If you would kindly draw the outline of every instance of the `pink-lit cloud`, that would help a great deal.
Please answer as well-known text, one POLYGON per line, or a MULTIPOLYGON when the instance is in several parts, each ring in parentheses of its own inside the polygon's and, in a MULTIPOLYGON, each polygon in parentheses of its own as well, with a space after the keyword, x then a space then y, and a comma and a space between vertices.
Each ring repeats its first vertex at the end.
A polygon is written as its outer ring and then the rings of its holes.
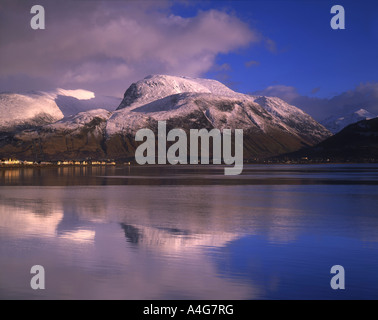
POLYGON ((231 52, 261 41, 267 41, 259 33, 232 13, 216 10, 200 11, 193 17, 183 17, 172 14, 170 1, 38 1, 46 9, 46 30, 32 30, 29 25, 31 16, 30 11, 32 1, 6 0, 0 8, 0 38, 2 43, 0 49, 0 89, 10 90, 13 83, 20 81, 22 89, 32 89, 39 84, 59 87, 88 89, 103 94, 121 95, 132 82, 140 79, 149 74, 159 73, 197 77, 202 75, 216 65, 215 61, 218 54, 231 52))

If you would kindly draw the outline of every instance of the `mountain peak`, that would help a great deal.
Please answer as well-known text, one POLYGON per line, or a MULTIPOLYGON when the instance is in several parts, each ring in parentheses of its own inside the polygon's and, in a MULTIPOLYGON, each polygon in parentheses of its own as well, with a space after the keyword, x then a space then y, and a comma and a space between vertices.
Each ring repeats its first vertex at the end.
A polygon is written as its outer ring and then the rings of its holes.
POLYGON ((228 96, 228 97, 237 95, 238 94, 218 81, 209 79, 195 78, 156 74, 158 75, 150 75, 132 84, 126 91, 123 100, 117 110, 128 108, 133 109, 160 99, 162 99, 172 95, 184 93, 210 93, 222 96, 228 96))
POLYGON ((356 114, 361 117, 365 117, 366 119, 370 119, 375 117, 374 115, 365 109, 362 108, 354 112, 356 114))
POLYGON ((357 122, 363 120, 368 120, 377 117, 377 116, 362 108, 361 109, 347 113, 344 115, 333 116, 329 117, 321 122, 325 127, 335 134, 339 132, 344 128, 349 125, 357 122))

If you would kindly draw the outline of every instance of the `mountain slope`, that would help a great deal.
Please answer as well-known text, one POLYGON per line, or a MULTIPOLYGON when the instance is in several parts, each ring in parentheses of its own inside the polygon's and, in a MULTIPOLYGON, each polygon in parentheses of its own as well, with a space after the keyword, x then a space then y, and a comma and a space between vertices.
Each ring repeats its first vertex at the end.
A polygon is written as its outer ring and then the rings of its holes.
POLYGON ((57 121, 63 118, 63 114, 49 93, 34 93, 26 94, 4 93, 0 93, 0 131, 13 131, 16 127, 35 126, 43 125, 57 121))
POLYGON ((313 144, 323 140, 330 136, 326 129, 307 114, 300 109, 287 103, 281 99, 276 97, 263 97, 254 97, 254 101, 263 107, 267 112, 271 114, 275 121, 279 122, 289 131, 293 132, 299 136, 309 144, 313 144))
POLYGON ((106 122, 111 113, 106 110, 99 109, 81 113, 74 116, 64 119, 53 124, 47 125, 41 128, 31 129, 0 136, 0 155, 33 161, 50 160, 60 160, 83 159, 87 158, 102 159, 106 158, 106 153, 104 152, 103 145, 105 133, 106 122))
POLYGON ((320 122, 324 125, 324 126, 334 134, 339 132, 344 128, 349 125, 357 122, 363 120, 368 120, 377 117, 377 116, 371 113, 364 109, 361 109, 354 112, 349 113, 343 116, 332 116, 320 122))

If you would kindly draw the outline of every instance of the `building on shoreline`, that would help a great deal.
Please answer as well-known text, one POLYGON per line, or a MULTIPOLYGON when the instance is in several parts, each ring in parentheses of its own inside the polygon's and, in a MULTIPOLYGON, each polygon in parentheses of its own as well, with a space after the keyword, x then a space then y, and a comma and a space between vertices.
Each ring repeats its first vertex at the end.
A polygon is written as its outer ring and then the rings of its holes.
POLYGON ((110 165, 113 166, 117 163, 111 160, 105 161, 81 161, 71 160, 67 161, 67 160, 51 162, 47 161, 37 162, 26 161, 15 159, 4 159, 0 160, 0 166, 108 166, 110 165))

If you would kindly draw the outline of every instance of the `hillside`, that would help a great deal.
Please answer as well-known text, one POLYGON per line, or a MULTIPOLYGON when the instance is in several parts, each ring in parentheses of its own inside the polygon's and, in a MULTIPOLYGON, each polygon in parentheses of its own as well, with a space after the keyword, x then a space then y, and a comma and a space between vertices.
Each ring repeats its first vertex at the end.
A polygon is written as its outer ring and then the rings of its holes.
POLYGON ((285 159, 298 160, 304 157, 308 158, 311 161, 325 161, 344 162, 348 161, 359 162, 374 162, 378 161, 378 117, 370 120, 364 120, 348 126, 340 132, 313 147, 304 149, 290 154, 285 155, 280 158, 285 159))

